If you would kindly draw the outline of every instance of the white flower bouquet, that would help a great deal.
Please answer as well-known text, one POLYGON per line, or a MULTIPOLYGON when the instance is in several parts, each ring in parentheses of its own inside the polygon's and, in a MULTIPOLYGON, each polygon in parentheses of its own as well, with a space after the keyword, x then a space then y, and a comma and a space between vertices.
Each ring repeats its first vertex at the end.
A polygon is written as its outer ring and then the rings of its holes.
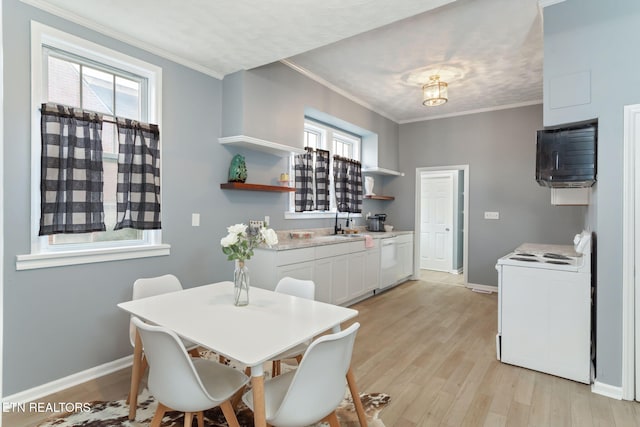
POLYGON ((228 260, 235 260, 244 261, 250 259, 253 255, 253 250, 258 246, 263 243, 270 247, 278 243, 277 234, 273 229, 262 227, 255 233, 249 233, 247 224, 235 224, 227 228, 228 235, 224 237, 220 241, 223 253, 227 256, 228 260))

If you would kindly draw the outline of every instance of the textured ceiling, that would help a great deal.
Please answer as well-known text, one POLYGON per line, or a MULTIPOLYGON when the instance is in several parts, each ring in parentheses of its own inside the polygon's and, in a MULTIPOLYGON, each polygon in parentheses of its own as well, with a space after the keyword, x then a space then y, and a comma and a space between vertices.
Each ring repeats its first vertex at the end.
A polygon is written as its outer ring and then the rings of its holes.
POLYGON ((404 122, 509 106, 537 103, 542 100, 542 29, 537 0, 218 0, 173 1, 169 0, 82 0, 22 0, 27 3, 219 78, 241 69, 249 69, 283 59, 290 65, 325 83, 353 99, 398 122, 404 122), (420 87, 434 70, 449 84, 449 103, 437 107, 422 107, 420 87))

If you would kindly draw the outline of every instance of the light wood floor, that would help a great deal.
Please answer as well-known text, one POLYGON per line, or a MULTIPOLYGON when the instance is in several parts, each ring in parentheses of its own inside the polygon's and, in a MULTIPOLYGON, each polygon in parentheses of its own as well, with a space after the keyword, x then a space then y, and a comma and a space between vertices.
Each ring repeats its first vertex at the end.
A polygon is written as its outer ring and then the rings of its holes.
MULTIPOLYGON (((385 392, 391 395, 391 402, 380 415, 387 427, 424 426, 553 426, 575 426, 640 427, 640 403, 614 400, 591 393, 589 386, 501 363, 496 360, 495 344, 497 295, 476 293, 463 287, 422 281, 411 281, 355 305, 360 312, 357 319, 362 325, 357 337, 353 358, 353 364, 360 391, 385 392)), ((129 371, 122 371, 70 389, 51 397, 50 401, 86 401, 125 398, 129 384, 129 371)), ((4 414, 4 427, 29 427, 38 424, 38 415, 19 416, 4 414)))

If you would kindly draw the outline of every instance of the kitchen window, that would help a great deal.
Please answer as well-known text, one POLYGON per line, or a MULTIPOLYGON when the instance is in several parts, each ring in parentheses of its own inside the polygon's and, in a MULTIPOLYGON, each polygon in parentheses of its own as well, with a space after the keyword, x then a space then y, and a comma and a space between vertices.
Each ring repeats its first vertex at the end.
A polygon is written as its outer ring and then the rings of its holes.
MULTIPOLYGON (((323 204, 315 201, 318 185, 315 172, 310 174, 310 188, 314 189, 314 209, 296 213, 296 195, 291 193, 289 204, 289 210, 284 217, 290 219, 333 217, 337 211, 332 159, 334 155, 354 160, 359 161, 361 156, 361 140, 360 136, 314 121, 305 119, 303 138, 305 147, 310 153, 314 150, 323 150, 329 152, 329 173, 328 196, 329 204, 328 209, 317 209, 323 204)), ((293 154, 290 160, 290 175, 295 178, 295 157, 293 154)), ((352 214, 352 216, 359 216, 359 214, 352 214)), ((312 163, 315 167, 317 163, 312 163)))
POLYGON ((32 73, 31 210, 31 254, 18 256, 17 269, 26 269, 162 255, 168 255, 170 246, 161 244, 161 230, 137 230, 130 228, 113 231, 116 220, 116 195, 118 148, 118 137, 115 123, 116 117, 138 121, 160 124, 161 88, 161 68, 32 21, 32 73), (72 234, 38 235, 40 217, 41 105, 48 102, 60 104, 93 112, 103 115, 102 138, 104 183, 103 192, 106 231, 72 234))

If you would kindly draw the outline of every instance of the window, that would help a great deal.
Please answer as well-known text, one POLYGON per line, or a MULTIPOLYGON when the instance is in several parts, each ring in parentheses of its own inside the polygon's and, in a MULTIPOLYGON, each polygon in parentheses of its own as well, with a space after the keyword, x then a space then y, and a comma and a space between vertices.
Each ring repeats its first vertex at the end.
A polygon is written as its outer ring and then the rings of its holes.
MULTIPOLYGON (((361 156, 361 137, 321 123, 309 120, 305 120, 304 131, 303 135, 305 147, 329 151, 331 160, 335 154, 336 155, 359 161, 361 156)), ((288 218, 315 218, 322 216, 326 213, 330 216, 334 215, 336 211, 336 206, 335 187, 333 184, 333 161, 329 161, 329 199, 330 205, 329 210, 320 210, 300 212, 295 212, 295 194, 290 195, 289 211, 285 217, 288 218)), ((295 177, 294 164, 294 156, 292 156, 290 162, 290 175, 295 177)), ((314 173, 312 187, 316 188, 315 177, 314 173)))
POLYGON ((48 236, 47 246, 52 249, 62 247, 68 249, 75 245, 98 242, 110 242, 117 241, 139 242, 144 240, 143 231, 129 228, 114 231, 116 220, 116 192, 118 151, 117 130, 114 121, 116 116, 144 122, 148 122, 147 78, 127 73, 122 70, 112 69, 103 64, 94 64, 85 59, 51 47, 43 47, 43 75, 45 91, 43 102, 52 102, 103 114, 102 135, 104 179, 104 189, 103 194, 106 231, 77 234, 55 234, 48 236))
POLYGON ((31 206, 31 254, 18 256, 17 269, 25 269, 161 255, 168 255, 169 246, 161 244, 161 230, 135 230, 129 228, 113 231, 116 220, 116 195, 118 144, 115 117, 131 119, 136 121, 160 124, 161 86, 161 68, 32 21, 32 56, 31 67, 32 79, 31 206), (41 148, 40 105, 48 101, 103 114, 102 138, 104 179, 104 206, 106 231, 80 234, 57 234, 46 236, 38 236, 40 213, 40 154, 41 148))

